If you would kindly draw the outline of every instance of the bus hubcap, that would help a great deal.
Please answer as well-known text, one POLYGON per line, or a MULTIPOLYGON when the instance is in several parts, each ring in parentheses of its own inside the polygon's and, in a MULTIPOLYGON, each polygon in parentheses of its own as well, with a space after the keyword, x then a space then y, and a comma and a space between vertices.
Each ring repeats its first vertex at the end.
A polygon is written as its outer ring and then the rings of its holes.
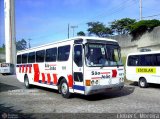
POLYGON ((65 94, 67 93, 68 88, 66 83, 63 83, 61 87, 62 93, 65 94))
POLYGON ((141 86, 145 86, 145 82, 142 81, 140 82, 141 86))
POLYGON ((28 82, 29 81, 25 80, 25 85, 28 86, 28 82))

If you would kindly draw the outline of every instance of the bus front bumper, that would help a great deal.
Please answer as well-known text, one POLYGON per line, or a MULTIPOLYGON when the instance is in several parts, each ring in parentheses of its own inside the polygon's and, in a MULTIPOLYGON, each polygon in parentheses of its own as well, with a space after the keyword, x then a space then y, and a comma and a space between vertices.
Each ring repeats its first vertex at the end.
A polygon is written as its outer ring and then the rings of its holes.
POLYGON ((85 88, 85 95, 90 95, 94 94, 103 93, 111 91, 121 90, 124 86, 124 82, 121 82, 121 83, 109 85, 101 85, 87 86, 85 88))

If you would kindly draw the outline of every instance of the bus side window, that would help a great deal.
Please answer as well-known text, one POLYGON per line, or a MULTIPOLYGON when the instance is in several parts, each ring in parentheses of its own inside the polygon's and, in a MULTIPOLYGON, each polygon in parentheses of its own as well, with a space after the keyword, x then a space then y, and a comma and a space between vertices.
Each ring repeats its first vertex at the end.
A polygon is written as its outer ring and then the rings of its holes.
POLYGON ((17 55, 17 64, 21 64, 21 55, 17 55))
POLYGON ((156 55, 151 55, 151 60, 150 58, 151 66, 157 66, 158 61, 157 63, 156 59, 156 55))
POLYGON ((150 55, 143 55, 145 56, 145 60, 142 62, 145 62, 145 66, 152 66, 153 65, 151 60, 153 60, 151 58, 153 57, 150 55))
POLYGON ((67 61, 69 57, 70 51, 70 45, 68 45, 64 46, 58 47, 58 61, 67 61))
POLYGON ((145 55, 139 55, 139 66, 147 66, 147 61, 146 63, 145 55))
POLYGON ((57 48, 50 48, 52 49, 48 49, 46 50, 46 54, 45 61, 48 62, 52 62, 56 61, 57 55, 57 48))
POLYGON ((22 63, 27 63, 28 56, 27 52, 26 54, 22 54, 22 63))
POLYGON ((35 61, 35 52, 30 52, 28 55, 28 63, 34 63, 35 61))
POLYGON ((82 67, 82 46, 80 45, 76 45, 74 48, 74 61, 78 67, 82 67))
POLYGON ((138 56, 129 56, 128 61, 128 66, 138 66, 138 56))
POLYGON ((37 51, 36 54, 36 62, 44 62, 45 50, 40 50, 42 51, 37 51))
POLYGON ((155 55, 157 56, 157 66, 160 66, 160 54, 155 55))

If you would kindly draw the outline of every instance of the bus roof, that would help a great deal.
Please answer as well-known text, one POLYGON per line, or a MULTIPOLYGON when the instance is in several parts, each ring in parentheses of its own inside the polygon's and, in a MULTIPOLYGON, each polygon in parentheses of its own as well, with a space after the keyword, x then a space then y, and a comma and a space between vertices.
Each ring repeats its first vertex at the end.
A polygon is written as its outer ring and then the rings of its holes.
POLYGON ((84 39, 93 40, 99 40, 104 41, 102 40, 106 41, 117 42, 116 40, 112 39, 98 37, 94 37, 82 36, 77 36, 79 37, 68 38, 70 39, 61 40, 46 44, 38 46, 32 48, 19 51, 16 53, 24 52, 39 48, 52 45, 55 44, 56 44, 69 41, 73 41, 78 39, 82 39, 86 40, 84 39))
POLYGON ((145 52, 141 52, 129 53, 128 56, 133 55, 137 55, 150 54, 155 54, 160 53, 160 51, 149 51, 145 52))

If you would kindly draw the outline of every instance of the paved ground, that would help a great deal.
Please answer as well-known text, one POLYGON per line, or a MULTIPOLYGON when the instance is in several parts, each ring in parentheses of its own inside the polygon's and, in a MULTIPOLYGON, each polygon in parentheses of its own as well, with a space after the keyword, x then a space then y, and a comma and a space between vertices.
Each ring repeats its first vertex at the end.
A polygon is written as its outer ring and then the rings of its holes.
MULTIPOLYGON (((25 89, 24 85, 17 80, 16 81, 16 76, 11 75, 9 76, 4 76, 0 75, 0 109, 2 117, 8 116, 9 117, 16 117, 37 118, 44 117, 49 118, 46 116, 55 116, 60 118, 64 118, 68 116, 70 118, 70 114, 72 114, 72 118, 77 117, 75 118, 80 118, 79 113, 83 113, 85 117, 89 118, 93 116, 104 117, 111 117, 116 114, 113 113, 160 113, 160 85, 152 85, 148 88, 144 89, 140 88, 136 85, 132 85, 126 84, 123 90, 114 92, 109 92, 109 93, 90 96, 85 96, 76 94, 70 99, 65 99, 55 90, 38 87, 35 87, 31 89, 25 89), (110 115, 105 115, 106 113, 110 113, 110 115)), ((127 116, 125 115, 115 115, 116 117, 127 116)))

